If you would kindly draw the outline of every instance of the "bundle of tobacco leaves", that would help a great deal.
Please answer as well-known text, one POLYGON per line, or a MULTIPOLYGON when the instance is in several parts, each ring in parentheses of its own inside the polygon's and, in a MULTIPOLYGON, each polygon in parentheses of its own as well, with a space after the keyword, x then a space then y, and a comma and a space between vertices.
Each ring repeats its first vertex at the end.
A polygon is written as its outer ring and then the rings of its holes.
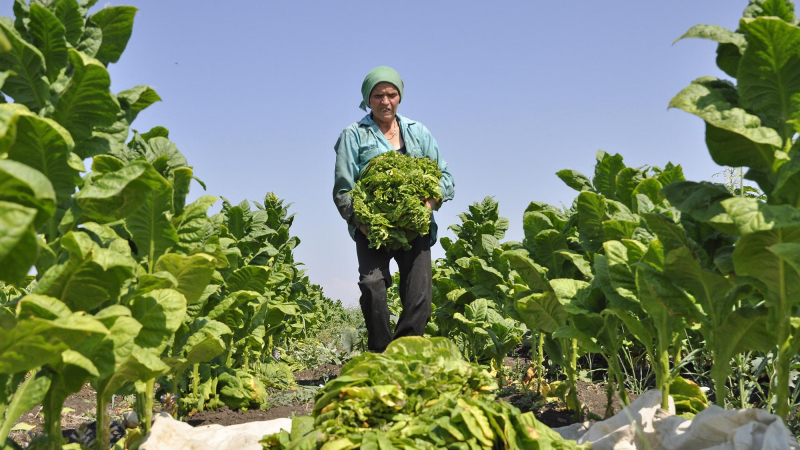
POLYGON ((497 402, 492 392, 497 389, 495 378, 479 366, 465 361, 454 343, 446 338, 403 337, 392 342, 383 354, 367 353, 358 356, 344 366, 339 377, 329 382, 317 395, 312 416, 294 417, 291 433, 285 431, 264 437, 261 442, 266 450, 283 449, 431 449, 438 448, 469 449, 583 449, 537 421, 531 413, 522 414, 517 408, 504 402, 497 402))
POLYGON ((441 199, 439 184, 441 173, 436 163, 429 158, 416 158, 393 151, 389 151, 372 159, 364 169, 354 189, 350 191, 356 220, 368 227, 368 238, 371 248, 384 248, 389 250, 410 249, 410 241, 429 232, 431 211, 423 204, 426 198, 441 199))

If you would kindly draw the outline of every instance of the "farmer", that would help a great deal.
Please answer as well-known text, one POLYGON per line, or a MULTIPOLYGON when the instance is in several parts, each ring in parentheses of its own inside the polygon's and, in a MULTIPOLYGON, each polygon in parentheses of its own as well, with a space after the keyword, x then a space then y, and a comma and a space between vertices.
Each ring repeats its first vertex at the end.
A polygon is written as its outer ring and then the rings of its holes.
MULTIPOLYGON (((362 84, 361 91, 363 100, 359 107, 366 112, 368 106, 371 111, 359 121, 344 129, 334 147, 336 152, 335 177, 333 192, 334 201, 342 217, 347 221, 350 234, 355 241, 359 268, 360 303, 368 333, 368 350, 381 353, 394 338, 423 334, 431 314, 432 274, 430 247, 436 242, 437 227, 431 211, 430 233, 410 241, 411 250, 369 249, 366 226, 356 220, 349 191, 353 189, 363 169, 371 159, 387 151, 396 151, 414 157, 426 157, 436 162, 441 172, 440 187, 443 201, 452 200, 454 193, 454 180, 447 170, 447 163, 441 158, 436 141, 424 125, 397 114, 398 107, 403 97, 403 81, 395 70, 386 66, 379 66, 368 73, 362 84), (392 283, 389 264, 393 257, 398 265, 400 276, 399 292, 403 308, 393 336, 390 329, 389 311, 386 298, 387 289, 392 283)), ((428 198, 423 201, 432 210, 436 206, 437 199, 428 198)))

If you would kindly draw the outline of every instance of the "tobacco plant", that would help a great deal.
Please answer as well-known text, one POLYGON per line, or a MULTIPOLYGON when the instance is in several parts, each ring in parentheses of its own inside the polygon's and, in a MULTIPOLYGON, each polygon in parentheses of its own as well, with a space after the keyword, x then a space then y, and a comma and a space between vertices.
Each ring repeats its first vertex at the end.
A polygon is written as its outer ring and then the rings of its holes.
MULTIPOLYGON (((777 347, 775 361, 776 375, 771 381, 771 402, 775 413, 784 418, 788 417, 791 361, 800 348, 800 332, 797 309, 800 304, 800 193, 800 156, 796 137, 800 127, 800 72, 797 62, 800 57, 800 30, 793 3, 788 0, 751 0, 735 32, 714 25, 699 25, 690 29, 682 38, 702 38, 717 42, 717 66, 734 81, 709 77, 698 78, 671 100, 670 105, 701 117, 706 123, 706 144, 713 160, 720 165, 747 168, 745 178, 756 183, 766 196, 766 201, 724 195, 702 183, 686 183, 665 192, 666 196, 684 212, 722 232, 737 237, 734 248, 720 257, 720 265, 727 273, 736 274, 737 284, 749 285, 766 308, 765 327, 771 333, 763 333, 758 325, 740 337, 742 341, 757 339, 761 346, 777 347)), ((724 389, 723 368, 713 374, 718 391, 724 389)), ((764 316, 763 310, 758 309, 753 314, 764 316)), ((724 300, 736 301, 732 294, 724 300)))
MULTIPOLYGON (((9 430, 18 416, 35 404, 42 403, 46 429, 36 443, 46 448, 61 448, 61 409, 65 398, 90 382, 97 392, 97 449, 108 448, 107 403, 116 392, 136 392, 142 432, 148 430, 153 404, 153 388, 156 378, 169 375, 174 390, 188 369, 226 352, 237 329, 202 313, 215 293, 232 286, 250 289, 281 303, 305 296, 307 279, 296 269, 289 253, 297 243, 280 224, 273 227, 276 245, 250 256, 250 243, 240 241, 206 214, 217 198, 206 195, 187 205, 186 200, 195 174, 163 126, 141 134, 130 128, 137 115, 160 98, 153 89, 141 85, 112 94, 107 66, 121 57, 132 31, 135 8, 117 5, 88 14, 95 1, 59 0, 47 2, 15 2, 16 20, 0 18, 0 84, 3 100, 10 98, 14 103, 0 103, 0 225, 5 233, 0 245, 0 280, 3 284, 0 312, 0 440, 5 446, 9 430), (268 277, 243 277, 254 270, 237 266, 269 261, 268 277), (83 160, 92 159, 90 172, 83 160)), ((262 213, 264 223, 291 222, 278 208, 262 213)), ((283 313, 264 322, 273 324, 274 334, 281 330, 283 313)), ((281 203, 275 196, 268 197, 262 210, 281 203)))

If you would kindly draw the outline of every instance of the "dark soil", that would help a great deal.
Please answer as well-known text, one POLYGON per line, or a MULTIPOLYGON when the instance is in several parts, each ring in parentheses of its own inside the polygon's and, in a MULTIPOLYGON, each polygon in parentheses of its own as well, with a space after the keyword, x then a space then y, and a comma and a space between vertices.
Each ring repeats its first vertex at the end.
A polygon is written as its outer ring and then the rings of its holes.
POLYGON ((296 381, 299 385, 312 386, 324 385, 328 381, 339 376, 341 369, 343 365, 324 364, 316 368, 299 371, 294 373, 296 381))
MULTIPOLYGON (((313 409, 313 401, 303 402, 304 403, 295 402, 285 405, 274 406, 267 410, 232 411, 226 407, 215 410, 198 412, 191 415, 186 421, 193 426, 218 424, 226 426, 256 421, 260 421, 297 416, 309 415, 313 409)), ((342 366, 338 365, 325 364, 313 369, 304 370, 294 373, 298 386, 319 386, 338 376, 342 366)), ((290 394, 294 391, 289 391, 285 394, 290 394)))
MULTIPOLYGON (((68 397, 65 401, 62 413, 62 435, 68 439, 82 424, 93 425, 89 428, 93 430, 96 408, 96 391, 87 383, 80 391, 68 397)), ((21 416, 15 424, 24 423, 35 426, 30 432, 22 431, 13 431, 8 435, 19 444, 30 442, 30 434, 37 434, 43 431, 44 416, 40 413, 43 406, 39 405, 21 416)), ((113 406, 109 405, 110 419, 119 420, 124 412, 132 410, 131 405, 125 397, 115 396, 113 406)))
POLYGON ((215 410, 196 412, 186 419, 186 422, 193 426, 217 424, 225 426, 245 423, 257 421, 262 421, 290 417, 294 414, 300 416, 310 414, 313 408, 313 402, 273 407, 267 410, 250 410, 246 411, 238 410, 231 410, 226 406, 215 410))
MULTIPOLYGON (((499 397, 503 400, 517 407, 523 412, 532 411, 537 419, 544 424, 552 428, 563 427, 576 422, 573 413, 567 410, 566 406, 553 402, 543 404, 534 397, 516 393, 499 397)), ((577 381, 578 398, 582 405, 584 412, 584 420, 603 420, 607 404, 605 385, 588 383, 583 381, 577 381)), ((616 395, 611 403, 615 414, 623 408, 616 395)), ((629 394, 630 402, 638 396, 629 394)))

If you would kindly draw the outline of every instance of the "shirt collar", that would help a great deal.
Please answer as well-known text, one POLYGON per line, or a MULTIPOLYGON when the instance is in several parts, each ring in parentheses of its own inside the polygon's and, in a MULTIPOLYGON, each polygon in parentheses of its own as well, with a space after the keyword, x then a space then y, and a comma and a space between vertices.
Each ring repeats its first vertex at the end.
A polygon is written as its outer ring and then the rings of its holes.
MULTIPOLYGON (((361 126, 371 126, 376 124, 372 118, 370 113, 368 113, 357 123, 361 126)), ((411 120, 400 115, 401 114, 396 114, 399 120, 400 126, 407 126, 415 123, 415 121, 411 120)))

